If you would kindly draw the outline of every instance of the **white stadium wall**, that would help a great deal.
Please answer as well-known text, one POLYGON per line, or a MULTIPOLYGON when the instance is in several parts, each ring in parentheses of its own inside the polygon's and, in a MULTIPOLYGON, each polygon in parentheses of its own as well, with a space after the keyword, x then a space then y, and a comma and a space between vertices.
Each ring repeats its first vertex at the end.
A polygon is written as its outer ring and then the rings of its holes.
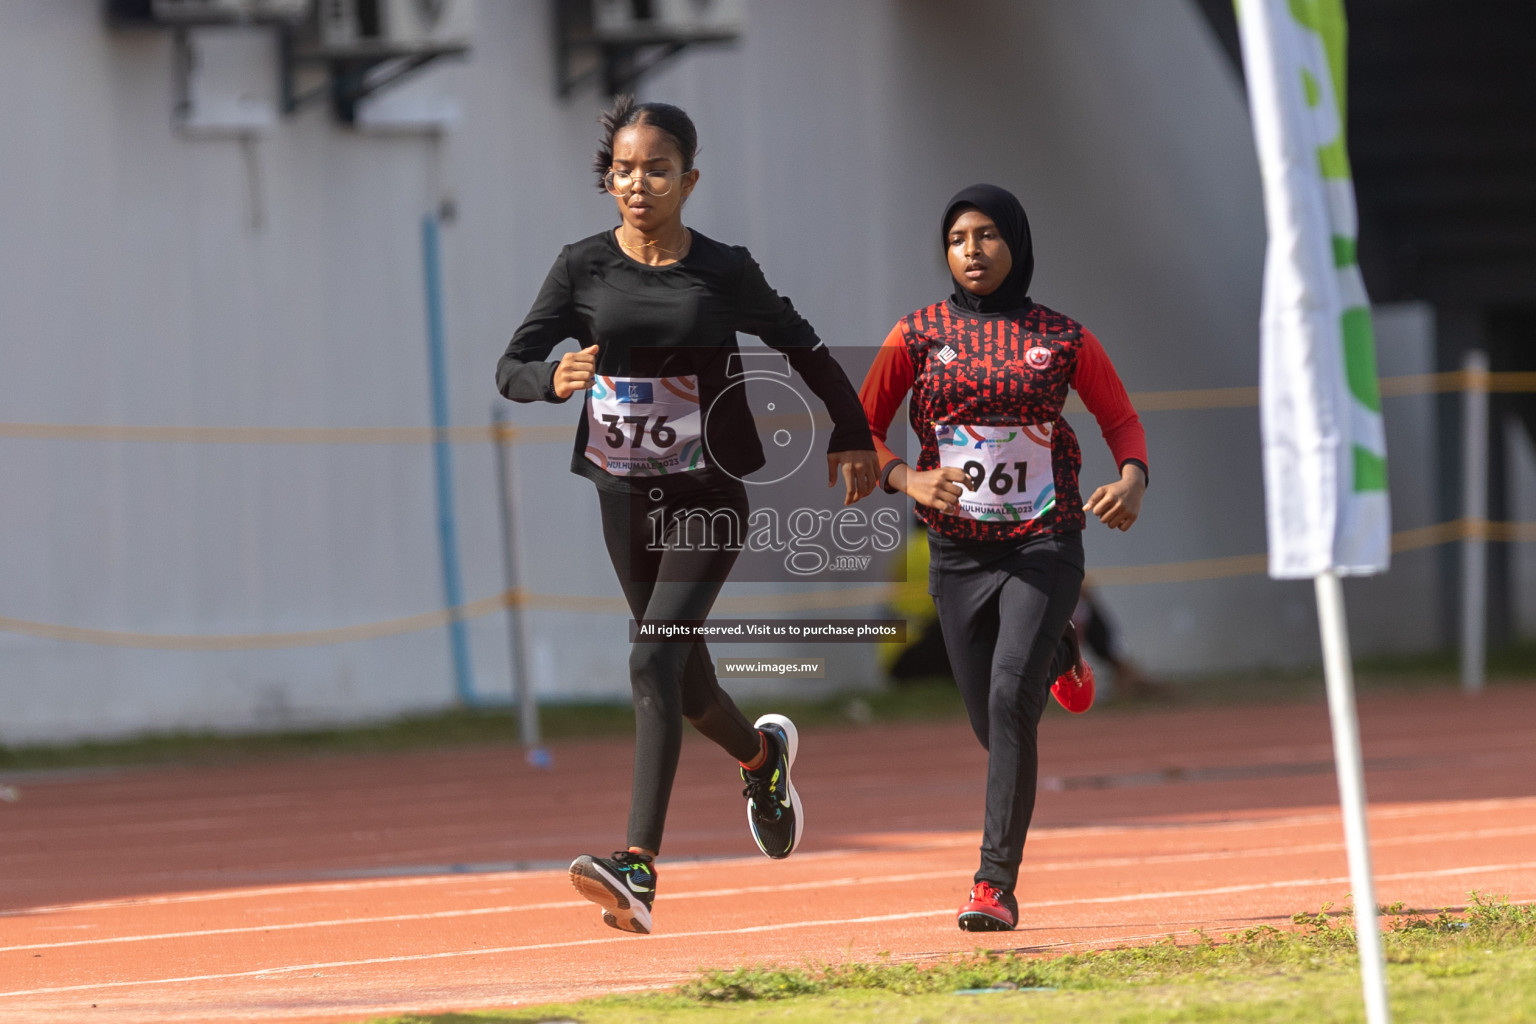
MULTIPOLYGON (((457 215, 441 227, 451 423, 483 426, 495 400, 492 367, 561 244, 614 222, 589 172, 599 97, 556 98, 547 2, 480 0, 472 55, 433 67, 375 105, 372 117, 447 106, 458 112, 443 132, 343 128, 319 105, 278 121, 253 140, 184 137, 172 129, 172 51, 168 33, 108 30, 96 0, 7 0, 0 8, 0 422, 185 427, 427 427, 430 417, 420 222, 447 199, 457 215)), ((747 246, 831 344, 877 345, 897 317, 946 293, 935 221, 948 194, 977 179, 1015 189, 1031 214, 1037 253, 1036 298, 1078 317, 1101 335, 1132 391, 1249 385, 1254 381, 1262 224, 1257 175, 1239 83, 1187 0, 944 4, 935 0, 754 0, 740 46, 687 53, 641 85, 642 97, 680 103, 700 124, 702 179, 688 214, 700 231, 747 246)), ((13 427, 0 444, 0 720, 0 743, 179 729, 243 729, 371 719, 447 706, 456 698, 447 637, 440 627, 327 646, 204 652, 28 636, 24 622, 181 637, 321 630, 416 616, 443 607, 431 446, 422 443, 270 444, 29 438, 13 427)), ((625 630, 589 484, 567 472, 566 442, 517 447, 518 545, 527 590, 571 599, 528 610, 529 667, 543 699, 609 699, 627 694, 625 630)), ((1142 523, 1127 536, 1089 529, 1092 565, 1134 565, 1257 553, 1264 545, 1255 409, 1147 413, 1153 480, 1142 523)), ((1135 655, 1161 673, 1313 662, 1317 644, 1308 588, 1249 579, 1105 589, 1135 655)), ((493 454, 483 442, 454 445, 458 538, 467 600, 504 588, 493 454)), ((1410 588, 1371 580, 1350 609, 1360 649, 1409 649, 1440 644, 1430 570, 1410 588)), ((493 700, 509 694, 507 640, 499 611, 469 622, 476 689, 493 700)), ((1423 316, 1410 309, 1381 317, 1383 365, 1424 370, 1433 347, 1423 316)), ((826 646, 828 687, 878 683, 869 648, 826 646)), ((1394 475, 1400 527, 1427 523, 1429 475, 1394 475)), ((1089 487, 1113 470, 1089 416, 1076 415, 1089 487)), ((1387 420, 1406 445, 1428 444, 1428 404, 1387 420)), ((572 425, 574 408, 515 407, 517 425, 572 425)), ((787 589, 732 583, 727 596, 787 589)))

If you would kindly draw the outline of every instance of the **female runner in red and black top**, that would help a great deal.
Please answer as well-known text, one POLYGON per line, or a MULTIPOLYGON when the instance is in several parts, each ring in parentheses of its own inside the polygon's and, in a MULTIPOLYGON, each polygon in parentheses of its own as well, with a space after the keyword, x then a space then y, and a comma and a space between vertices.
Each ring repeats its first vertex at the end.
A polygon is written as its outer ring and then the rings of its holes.
POLYGON ((1079 323, 1027 298, 1034 262, 1026 213, 1011 192, 981 184, 957 193, 943 215, 943 239, 955 287, 951 298, 906 316, 888 335, 859 393, 880 455, 883 488, 912 496, 929 531, 931 592, 957 683, 975 734, 989 752, 984 837, 970 900, 959 910, 958 923, 965 930, 1011 930, 1017 925, 1016 881, 1035 798, 1038 764, 1037 729, 1049 689, 1068 710, 1084 712, 1093 700, 1092 678, 1069 625, 1085 572, 1081 536, 1087 509, 1111 527, 1126 530, 1136 521, 1148 476, 1143 428, 1099 340, 1079 323), (1096 419, 1122 473, 1119 480, 1095 490, 1085 505, 1078 490, 1081 450, 1062 412, 1069 388, 1075 387, 1096 419), (884 442, 894 414, 910 391, 910 422, 922 446, 915 469, 895 457, 884 442))
MULTIPOLYGON (((621 225, 564 247, 497 367, 500 393, 517 402, 562 402, 583 393, 571 469, 597 486, 605 544, 635 621, 705 620, 738 554, 749 509, 743 479, 766 464, 744 390, 731 379, 737 331, 755 334, 781 353, 827 408, 834 423, 827 455, 829 487, 841 476, 847 505, 874 491, 878 469, 867 422, 852 384, 810 325, 768 284, 747 249, 724 245, 684 226, 681 208, 698 180, 695 125, 679 107, 624 98, 602 119, 606 132, 595 163, 600 186, 616 198, 621 225), (575 337, 583 348, 548 362, 555 345, 575 337), (737 523, 733 538, 714 534, 719 522, 737 523), (651 533, 657 521, 666 525, 660 544, 651 533)), ((628 660, 636 717, 636 753, 627 848, 609 857, 581 856, 570 867, 577 891, 602 907, 605 923, 625 931, 650 932, 658 852, 679 755, 684 718, 741 763, 750 831, 765 855, 786 858, 802 837, 803 813, 789 775, 799 741, 793 724, 782 715, 767 715, 750 724, 718 682, 706 645, 636 641, 628 660)))

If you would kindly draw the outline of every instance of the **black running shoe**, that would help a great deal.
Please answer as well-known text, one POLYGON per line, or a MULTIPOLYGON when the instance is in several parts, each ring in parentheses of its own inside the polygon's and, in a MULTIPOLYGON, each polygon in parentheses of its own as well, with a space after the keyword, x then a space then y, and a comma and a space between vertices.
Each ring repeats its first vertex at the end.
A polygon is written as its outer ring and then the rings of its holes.
POLYGON ((743 794, 747 799, 747 817, 753 837, 764 854, 773 859, 787 858, 797 846, 803 831, 803 812, 800 799, 790 780, 790 772, 797 754, 798 736, 796 728, 788 718, 777 714, 768 714, 759 718, 754 726, 767 737, 768 756, 764 766, 754 771, 743 768, 741 773, 745 786, 743 794))
POLYGON ((649 935, 652 927, 651 909, 655 898, 656 872, 652 859, 643 855, 619 850, 610 859, 584 855, 579 857, 570 865, 569 876, 575 889, 585 898, 602 907, 604 923, 619 930, 649 935))

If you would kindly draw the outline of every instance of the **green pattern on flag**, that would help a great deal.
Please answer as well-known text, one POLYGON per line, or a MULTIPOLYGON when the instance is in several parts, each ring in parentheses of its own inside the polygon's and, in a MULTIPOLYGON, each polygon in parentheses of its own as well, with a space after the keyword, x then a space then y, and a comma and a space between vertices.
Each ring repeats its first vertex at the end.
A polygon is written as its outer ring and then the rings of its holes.
POLYGON ((1336 267, 1341 268, 1354 265, 1357 261, 1357 246, 1355 240, 1346 236, 1334 235, 1332 239, 1334 254, 1334 262, 1336 267))
POLYGON ((1381 410, 1380 398, 1376 367, 1372 322, 1369 309, 1364 307, 1352 307, 1342 314, 1343 337, 1346 373, 1349 389, 1354 398, 1371 411, 1379 414, 1381 410))
POLYGON ((1356 492, 1387 491, 1387 475, 1385 459, 1358 445, 1353 448, 1353 462, 1354 466, 1353 483, 1356 492))
POLYGON ((1308 578, 1326 570, 1363 575, 1384 570, 1389 562, 1390 521, 1385 440, 1370 306, 1358 260, 1358 220, 1346 141, 1346 26, 1343 0, 1236 0, 1250 106, 1264 190, 1268 244, 1261 323, 1261 405, 1271 575, 1281 578, 1308 578))
POLYGON ((1330 75, 1334 86, 1333 93, 1337 101, 1341 124, 1345 122, 1346 108, 1346 52, 1347 24, 1342 0, 1288 0, 1289 11, 1296 22, 1320 36, 1323 43, 1330 75))
POLYGON ((1322 99, 1321 89, 1316 78, 1306 68, 1300 70, 1306 100, 1308 107, 1316 107, 1322 99))

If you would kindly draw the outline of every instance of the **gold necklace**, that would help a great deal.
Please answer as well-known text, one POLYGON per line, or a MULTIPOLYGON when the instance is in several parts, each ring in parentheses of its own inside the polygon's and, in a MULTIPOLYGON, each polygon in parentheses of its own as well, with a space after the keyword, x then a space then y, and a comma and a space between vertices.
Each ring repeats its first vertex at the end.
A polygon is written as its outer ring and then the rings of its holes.
POLYGON ((644 241, 638 247, 625 243, 616 233, 615 238, 623 248, 632 252, 643 252, 647 249, 653 249, 667 255, 676 257, 688 250, 685 238, 685 245, 677 249, 669 249, 653 241, 644 241))

